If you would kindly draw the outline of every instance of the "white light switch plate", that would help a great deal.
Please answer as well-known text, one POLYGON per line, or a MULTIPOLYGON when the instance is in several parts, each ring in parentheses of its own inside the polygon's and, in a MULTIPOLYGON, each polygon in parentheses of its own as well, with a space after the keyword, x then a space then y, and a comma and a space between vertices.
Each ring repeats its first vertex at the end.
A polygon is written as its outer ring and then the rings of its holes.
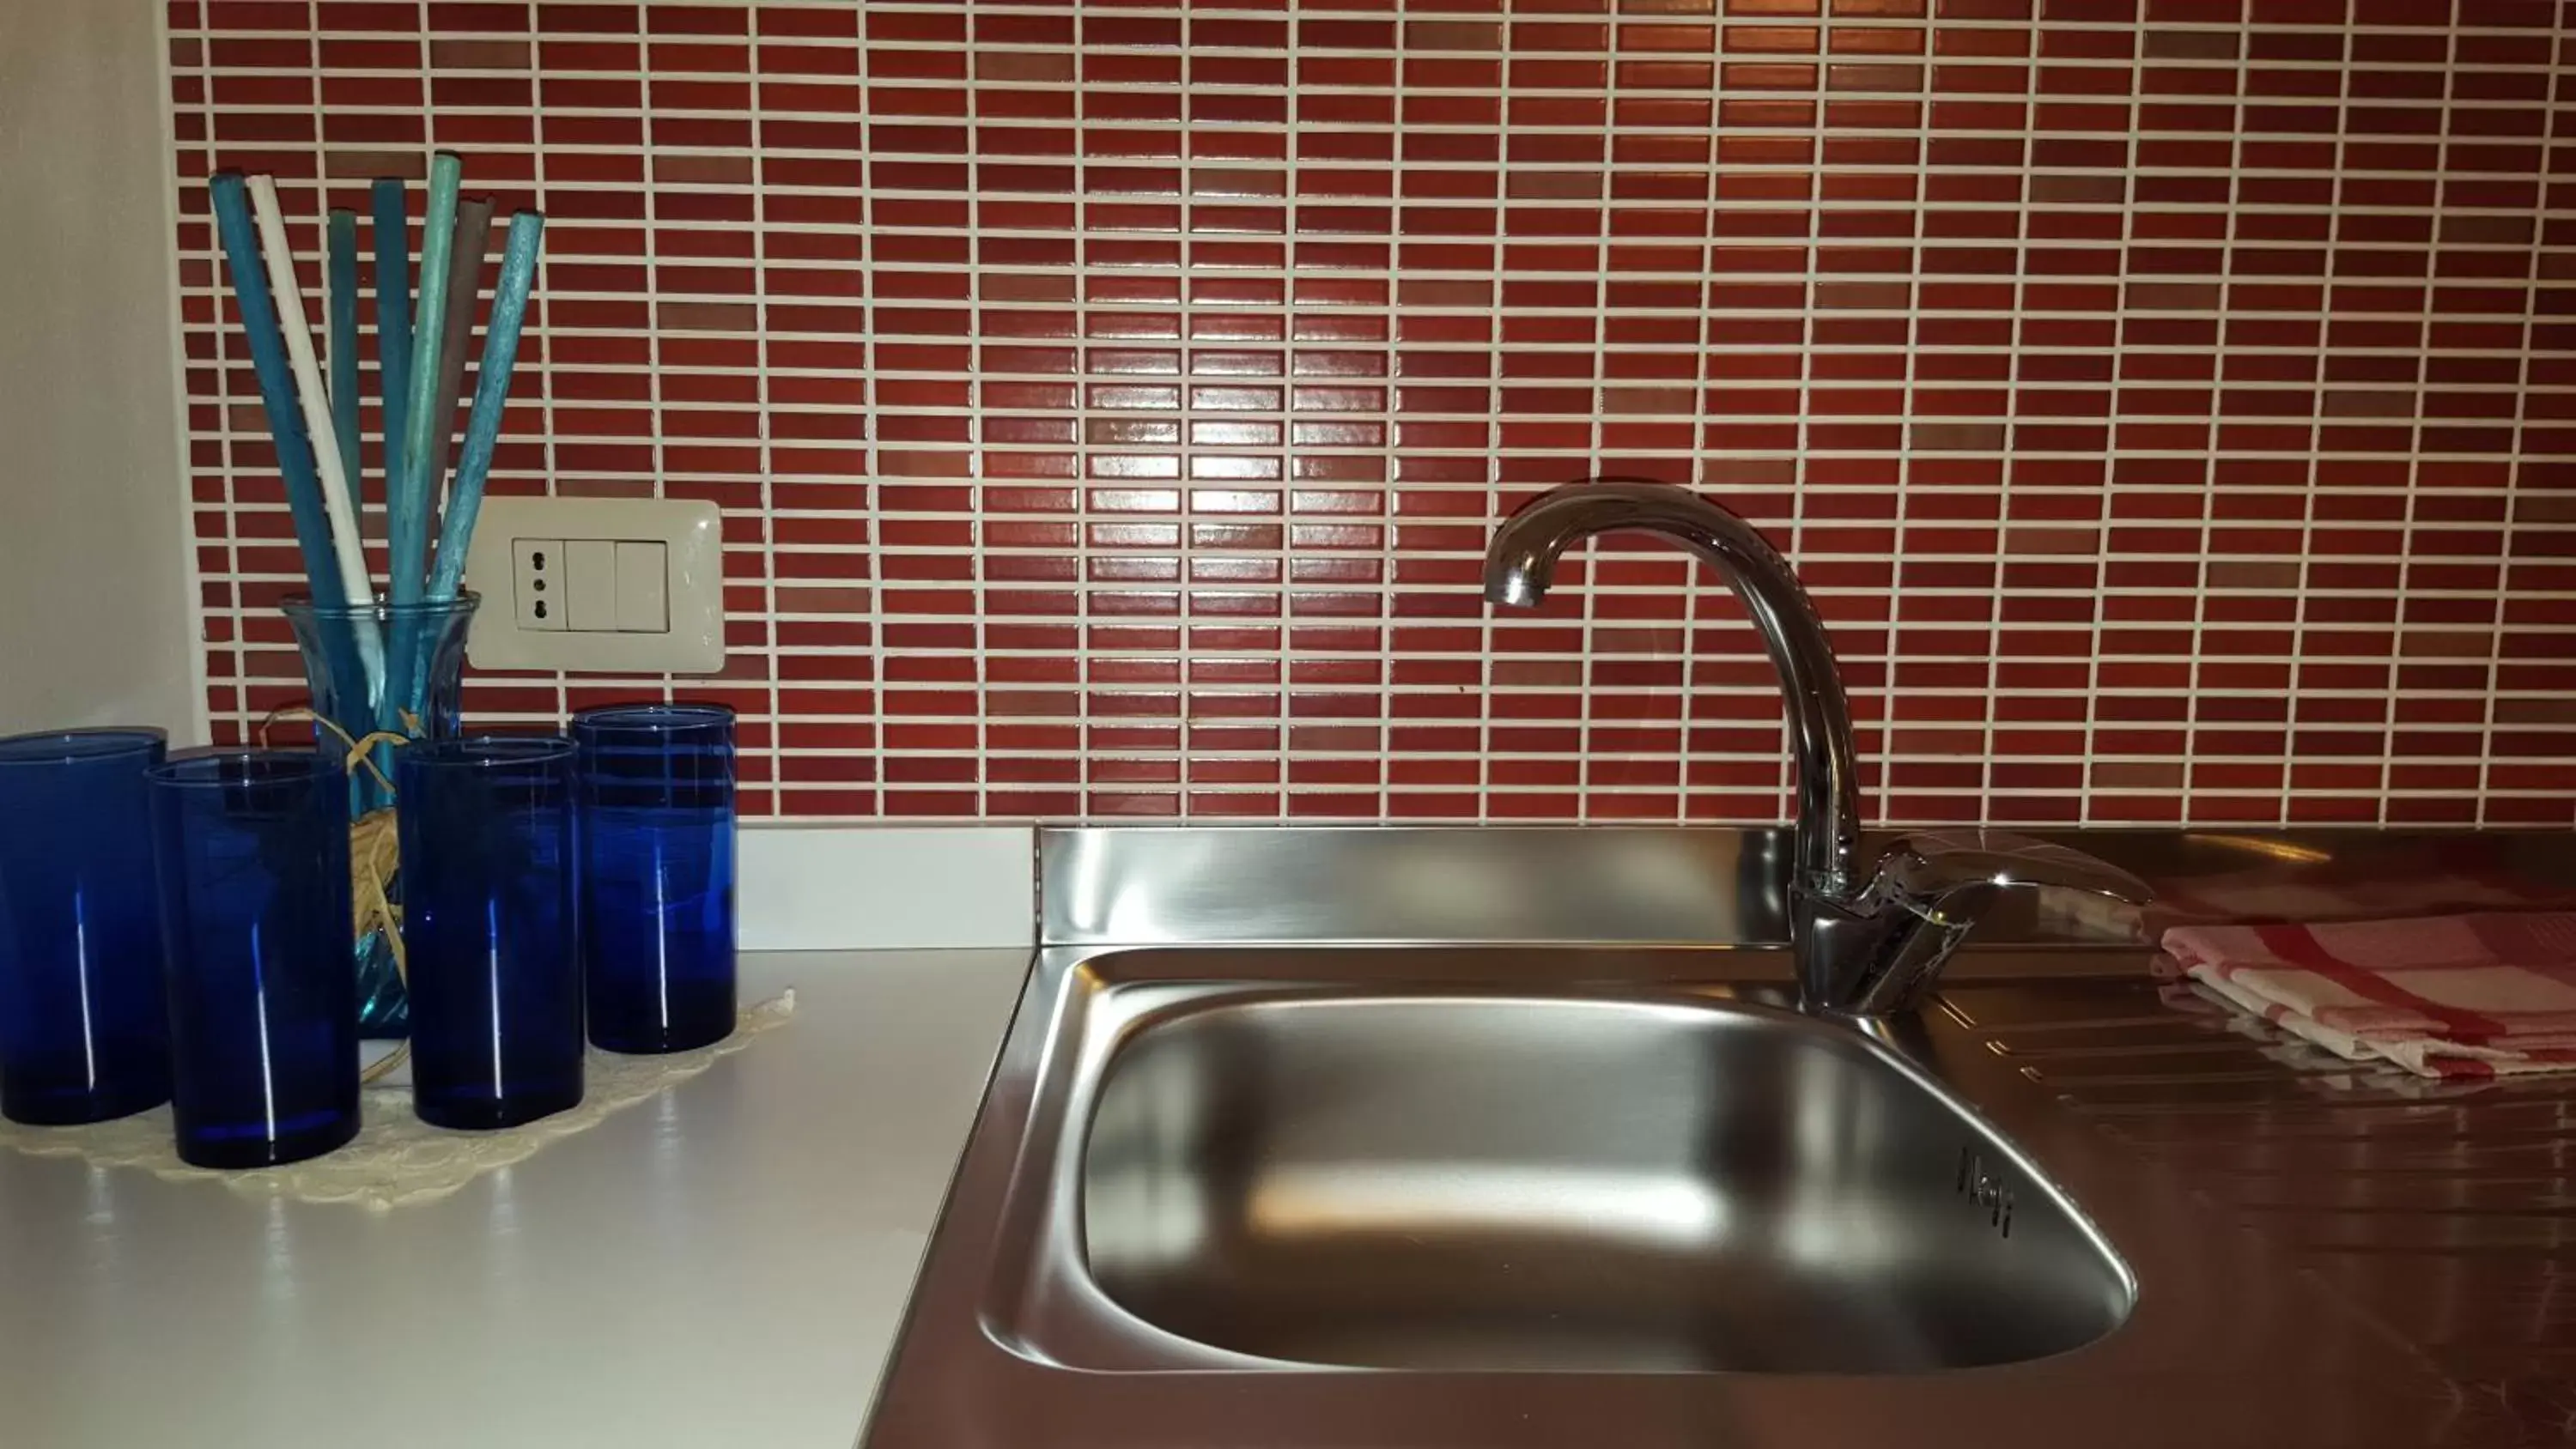
POLYGON ((468 561, 465 583, 484 598, 468 641, 468 656, 476 667, 577 672, 711 674, 724 663, 720 514, 713 504, 681 500, 490 497, 483 504, 468 561))

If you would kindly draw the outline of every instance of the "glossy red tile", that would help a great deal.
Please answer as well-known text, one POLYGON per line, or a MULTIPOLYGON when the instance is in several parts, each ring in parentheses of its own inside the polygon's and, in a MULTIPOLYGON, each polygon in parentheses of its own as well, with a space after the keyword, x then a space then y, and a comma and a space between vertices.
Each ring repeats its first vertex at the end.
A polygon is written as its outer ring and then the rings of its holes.
MULTIPOLYGON (((2160 5, 2101 0, 1736 0, 1636 7, 1349 4, 1295 16, 1141 8, 305 5, 171 6, 179 175, 235 164, 276 170, 294 206, 354 200, 367 176, 419 174, 426 145, 466 148, 482 183, 549 211, 551 256, 494 490, 708 498, 724 510, 732 659, 720 678, 637 686, 722 694, 744 709, 749 807, 800 816, 1769 821, 1787 808, 1775 685, 1731 598, 1678 560, 1623 544, 1589 551, 1537 617, 1493 616, 1476 593, 1485 531, 1537 488, 1600 471, 1693 482, 1747 514, 1798 561, 1845 659, 1875 813, 1900 821, 2569 823, 2576 586, 2565 284, 2576 272, 2547 144, 2562 129, 2545 11, 2508 5, 2454 30, 2439 6, 2160 5)), ((294 693, 293 657, 270 611, 295 571, 281 493, 198 198, 180 188, 180 300, 211 708, 227 738, 294 693)), ((530 721, 631 686, 495 675, 468 690, 478 715, 530 721)))

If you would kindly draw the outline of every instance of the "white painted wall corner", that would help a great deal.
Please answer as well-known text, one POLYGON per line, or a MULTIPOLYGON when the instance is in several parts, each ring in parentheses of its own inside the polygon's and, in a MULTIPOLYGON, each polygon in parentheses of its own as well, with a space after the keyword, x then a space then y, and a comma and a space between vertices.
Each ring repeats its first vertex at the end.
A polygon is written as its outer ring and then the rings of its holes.
POLYGON ((1030 826, 859 826, 745 822, 740 832, 738 898, 741 946, 748 950, 995 948, 1033 946, 1036 935, 1035 837, 1030 826))

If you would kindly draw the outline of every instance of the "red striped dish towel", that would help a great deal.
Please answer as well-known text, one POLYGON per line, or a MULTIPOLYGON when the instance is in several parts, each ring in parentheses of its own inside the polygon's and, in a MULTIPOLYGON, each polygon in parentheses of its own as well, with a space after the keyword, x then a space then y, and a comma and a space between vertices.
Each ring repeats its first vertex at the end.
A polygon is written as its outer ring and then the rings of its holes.
POLYGON ((2353 1060, 2386 1059, 2423 1076, 2455 1078, 2576 1070, 2576 912, 2491 912, 2438 917, 2315 924, 2179 926, 2166 932, 2161 944, 2189 976, 2231 1003, 2353 1060))

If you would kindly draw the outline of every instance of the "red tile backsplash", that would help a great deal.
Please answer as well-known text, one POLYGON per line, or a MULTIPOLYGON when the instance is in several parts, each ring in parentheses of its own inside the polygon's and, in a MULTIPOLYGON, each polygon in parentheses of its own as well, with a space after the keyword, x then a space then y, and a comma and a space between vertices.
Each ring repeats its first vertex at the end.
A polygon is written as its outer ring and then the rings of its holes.
POLYGON ((207 225, 203 176, 222 165, 274 170, 317 274, 322 212, 445 147, 468 153, 469 186, 549 213, 548 253, 493 490, 711 499, 725 510, 730 664, 719 681, 477 675, 468 707, 491 720, 670 688, 741 708, 750 808, 798 816, 1282 820, 1777 820, 1789 803, 1776 685, 1725 587, 1651 545, 1601 545, 1541 614, 1494 614, 1476 589, 1484 533, 1536 489, 1598 471, 1693 483, 1768 530, 1814 588, 1855 692, 1874 816, 1901 821, 2576 824, 2576 34, 2557 0, 1425 0, 748 4, 175 0, 169 6, 192 473, 214 720, 231 737, 301 691, 276 601, 296 574, 286 511, 207 225))

